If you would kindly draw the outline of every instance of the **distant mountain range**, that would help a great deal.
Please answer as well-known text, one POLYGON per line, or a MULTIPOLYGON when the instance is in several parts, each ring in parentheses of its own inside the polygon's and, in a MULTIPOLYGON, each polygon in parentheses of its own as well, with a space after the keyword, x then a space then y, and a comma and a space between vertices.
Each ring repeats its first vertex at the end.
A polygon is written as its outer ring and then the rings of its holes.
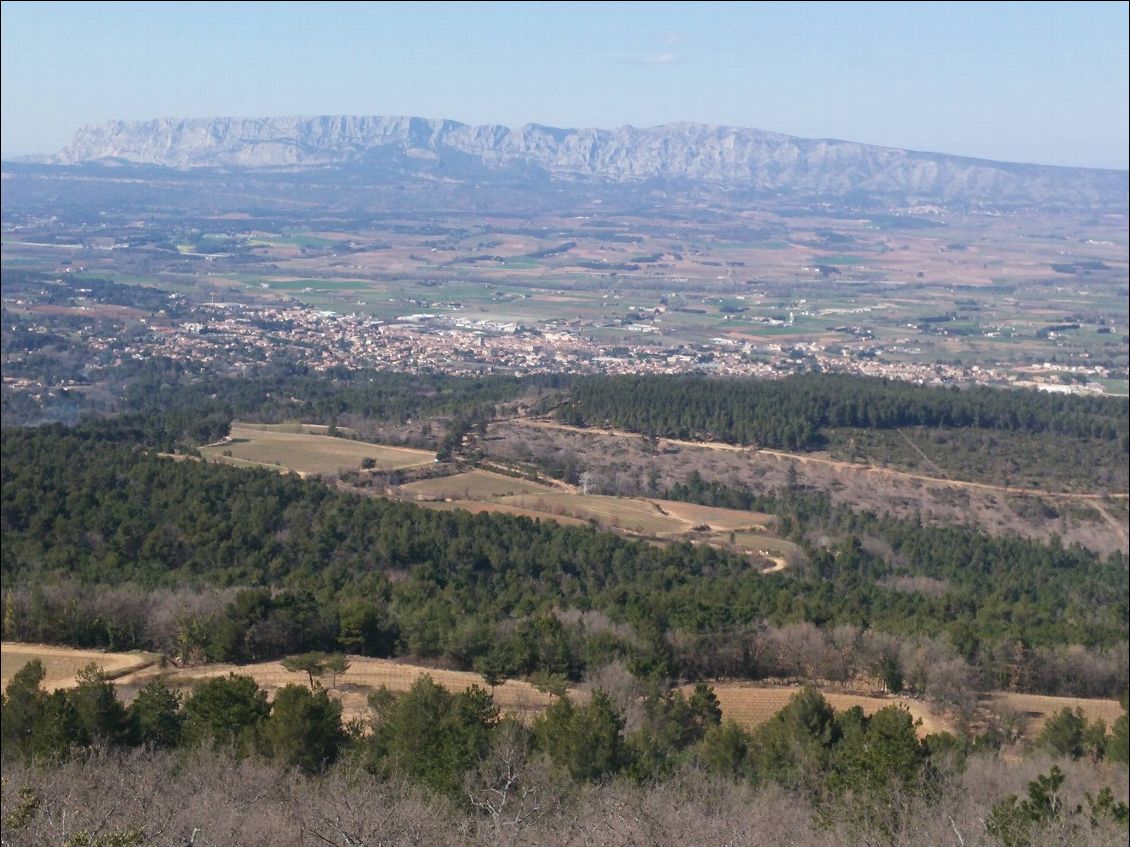
POLYGON ((1006 163, 831 140, 809 140, 761 130, 685 123, 648 128, 560 129, 532 124, 513 129, 498 125, 472 126, 452 121, 407 117, 228 118, 105 123, 84 128, 51 162, 63 165, 94 162, 156 166, 178 169, 246 169, 265 170, 362 169, 370 174, 470 182, 505 180, 597 183, 609 187, 628 184, 691 185, 710 190, 735 190, 785 198, 916 203, 995 208, 1022 207, 1125 210, 1130 196, 1127 172, 1006 163))

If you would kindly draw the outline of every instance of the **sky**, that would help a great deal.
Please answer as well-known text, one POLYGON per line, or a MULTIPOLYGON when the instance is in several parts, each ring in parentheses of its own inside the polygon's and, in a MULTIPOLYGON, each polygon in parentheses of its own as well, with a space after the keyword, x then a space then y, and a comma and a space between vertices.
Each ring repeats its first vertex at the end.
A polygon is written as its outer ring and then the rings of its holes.
POLYGON ((409 115, 515 126, 532 123, 563 127, 649 126, 684 121, 752 127, 812 138, 832 138, 1009 161, 1125 169, 1130 156, 1128 3, 503 3, 37 3, 4 1, 0 31, 0 150, 4 157, 57 152, 86 123, 168 117, 319 115, 409 115))

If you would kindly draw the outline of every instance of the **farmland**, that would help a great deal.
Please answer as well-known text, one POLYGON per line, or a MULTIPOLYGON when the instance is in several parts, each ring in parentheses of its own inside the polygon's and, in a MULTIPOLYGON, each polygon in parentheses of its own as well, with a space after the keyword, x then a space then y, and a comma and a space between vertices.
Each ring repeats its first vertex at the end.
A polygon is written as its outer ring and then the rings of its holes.
MULTIPOLYGON (((92 663, 105 670, 126 700, 147 683, 159 678, 172 687, 189 692, 198 681, 234 673, 250 676, 270 694, 288 684, 303 684, 305 676, 288 671, 277 661, 241 665, 214 664, 177 668, 158 668, 153 653, 114 653, 11 642, 2 643, 2 681, 4 685, 26 662, 39 658, 48 670, 44 685, 49 690, 74 687, 77 671, 92 663)), ((332 680, 328 675, 321 681, 341 703, 346 720, 365 716, 368 695, 382 687, 394 692, 405 692, 424 674, 454 693, 473 685, 488 688, 478 673, 430 667, 385 659, 349 656, 349 668, 332 680)), ((1048 717, 1063 709, 1080 709, 1089 722, 1101 718, 1110 726, 1123 711, 1116 700, 1048 696, 1010 692, 994 692, 986 696, 983 706, 1019 715, 1024 738, 1034 738, 1048 717)), ((711 682, 724 716, 749 729, 762 724, 787 705, 800 686, 723 680, 711 682)), ((919 724, 919 735, 953 730, 949 720, 931 711, 923 701, 910 698, 868 694, 827 685, 821 690, 831 706, 838 711, 858 706, 868 715, 893 704, 904 705, 919 724)), ((554 701, 554 696, 540 690, 523 679, 506 680, 490 691, 502 712, 530 718, 554 701)), ((587 701, 591 687, 584 685, 570 688, 569 696, 582 702, 587 701)))
MULTIPOLYGON (((383 686, 394 692, 406 692, 418 678, 426 674, 439 684, 453 692, 459 692, 473 685, 488 688, 481 676, 475 673, 433 668, 374 658, 349 656, 350 669, 332 680, 327 676, 321 682, 342 702, 344 716, 347 720, 361 718, 367 713, 367 696, 383 686)), ((165 672, 152 668, 122 678, 118 683, 126 692, 140 688, 153 678, 161 677, 168 685, 188 691, 199 681, 235 673, 251 676, 263 688, 271 693, 288 684, 306 684, 306 675, 288 672, 279 661, 245 665, 211 664, 165 672)), ((552 702, 553 696, 540 691, 528 682, 520 680, 507 680, 492 690, 496 704, 503 712, 524 715, 534 714, 552 702)))
POLYGON ((1043 695, 1014 692, 994 692, 990 695, 993 708, 1011 710, 1022 719, 1024 736, 1032 737, 1039 733, 1047 719, 1064 709, 1080 710, 1088 721, 1092 722, 1101 718, 1109 727, 1123 712, 1118 701, 1090 698, 1056 697, 1043 695))
POLYGON ((404 496, 425 499, 435 498, 440 499, 483 500, 503 497, 552 493, 554 488, 529 481, 480 470, 475 470, 447 476, 418 481, 400 486, 397 491, 404 496))
POLYGON ((398 470, 426 465, 434 462, 434 454, 421 450, 377 445, 306 431, 290 432, 288 427, 271 427, 236 422, 232 426, 228 440, 202 448, 204 455, 211 460, 246 466, 257 466, 293 471, 303 476, 319 474, 335 475, 343 471, 360 469, 365 459, 374 459, 376 470, 398 470))
MULTIPOLYGON (((787 705, 791 697, 801 690, 799 686, 768 685, 737 682, 717 682, 713 686, 725 719, 733 720, 743 727, 752 728, 764 723, 787 705)), ((949 731, 953 728, 948 721, 932 713, 923 702, 907 698, 863 695, 825 688, 822 692, 829 703, 837 712, 859 706, 868 716, 885 707, 895 704, 906 707, 915 719, 921 721, 918 731, 922 736, 938 732, 949 731)))
POLYGON ((46 671, 44 686, 49 690, 72 687, 76 684, 75 675, 86 666, 93 664, 115 679, 136 672, 153 664, 158 658, 153 654, 139 652, 123 653, 110 653, 94 650, 85 650, 47 645, 28 644, 4 641, 0 647, 0 685, 6 686, 12 676, 30 661, 37 660, 43 663, 46 671))
POLYGON ((662 541, 686 540, 728 547, 742 553, 771 559, 781 568, 800 555, 796 546, 773 535, 769 529, 773 522, 772 516, 761 513, 696 505, 683 502, 650 498, 583 494, 562 483, 557 487, 480 470, 466 472, 409 483, 396 488, 397 496, 420 499, 424 505, 545 517, 564 523, 594 523, 604 528, 662 541))

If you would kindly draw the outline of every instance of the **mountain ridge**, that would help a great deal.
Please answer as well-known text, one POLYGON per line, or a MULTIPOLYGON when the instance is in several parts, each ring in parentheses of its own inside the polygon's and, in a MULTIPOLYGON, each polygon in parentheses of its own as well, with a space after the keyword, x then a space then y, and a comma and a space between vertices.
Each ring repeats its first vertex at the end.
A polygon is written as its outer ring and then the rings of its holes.
POLYGON ((714 189, 741 189, 763 194, 839 198, 857 195, 966 206, 1061 206, 1122 209, 1128 204, 1127 172, 1003 162, 828 139, 806 139, 763 130, 685 122, 645 128, 573 129, 530 124, 515 128, 494 124, 475 126, 448 119, 366 116, 182 119, 168 118, 136 122, 117 121, 83 127, 52 162, 65 165, 102 161, 177 168, 311 169, 333 167, 383 168, 402 175, 447 175, 457 179, 489 179, 510 173, 540 174, 552 181, 579 181, 618 185, 653 181, 696 184, 714 189))

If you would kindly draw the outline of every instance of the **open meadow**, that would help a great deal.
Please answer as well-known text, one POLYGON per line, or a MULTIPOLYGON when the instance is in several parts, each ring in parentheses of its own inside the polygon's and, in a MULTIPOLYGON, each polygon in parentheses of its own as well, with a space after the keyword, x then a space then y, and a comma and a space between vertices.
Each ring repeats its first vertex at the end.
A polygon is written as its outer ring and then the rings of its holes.
POLYGON ((379 445, 316 433, 305 429, 294 431, 288 426, 269 427, 265 425, 234 422, 228 440, 203 447, 202 451, 209 460, 245 466, 256 466, 293 471, 302 476, 321 474, 332 475, 361 468, 366 459, 373 459, 373 470, 399 470, 433 464, 434 454, 427 451, 379 445))
MULTIPOLYGON (((790 699, 803 688, 798 685, 768 685, 749 682, 724 681, 712 683, 725 719, 731 719, 743 727, 752 728, 766 722, 787 705, 790 699)), ((932 712, 924 702, 905 697, 883 696, 872 696, 823 688, 822 692, 828 702, 837 712, 859 706, 868 716, 889 705, 905 706, 917 722, 921 721, 917 732, 921 736, 953 729, 948 721, 932 712)))

